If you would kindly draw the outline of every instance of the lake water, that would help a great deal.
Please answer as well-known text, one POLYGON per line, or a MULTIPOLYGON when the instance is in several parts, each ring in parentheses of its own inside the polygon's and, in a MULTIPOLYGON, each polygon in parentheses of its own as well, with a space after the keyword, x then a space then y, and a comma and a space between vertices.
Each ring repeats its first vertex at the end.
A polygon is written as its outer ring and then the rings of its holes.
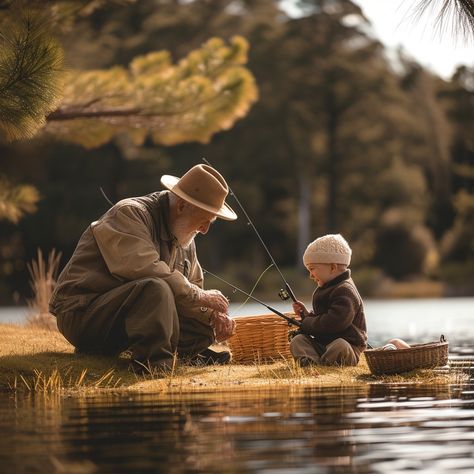
MULTIPOLYGON (((427 342, 438 339, 443 333, 450 343, 450 348, 461 346, 468 347, 474 345, 474 298, 445 298, 443 299, 412 299, 390 300, 366 300, 365 304, 369 338, 370 343, 374 346, 380 345, 390 338, 397 337, 405 339, 409 342, 427 342)), ((16 308, 0 307, 0 322, 7 322, 17 324, 23 324, 26 318, 27 308, 16 308)), ((238 316, 262 314, 270 312, 259 304, 249 303, 240 308, 238 304, 231 304, 230 314, 234 317, 238 316)), ((291 311, 291 304, 279 301, 268 304, 276 309, 283 312, 291 311)))
MULTIPOLYGON (((468 383, 439 386, 427 384, 374 384, 352 387, 292 387, 261 391, 234 391, 179 395, 120 393, 103 393, 91 396, 71 397, 55 394, 47 395, 0 392, 0 473, 189 473, 256 473, 260 474, 359 473, 474 473, 474 379, 468 383)), ((366 301, 370 339, 378 345, 390 337, 402 337, 412 342, 437 339, 442 332, 450 340, 450 356, 473 356, 474 298, 456 298, 437 300, 366 301)), ((25 323, 25 309, 1 308, 0 322, 25 323)), ((265 313, 260 306, 248 305, 233 315, 265 313)), ((288 311, 289 305, 274 303, 277 310, 288 311)))
POLYGON ((320 388, 291 388, 257 392, 206 393, 192 396, 177 396, 126 394, 105 394, 80 398, 53 396, 0 394, 0 429, 4 435, 0 438, 0 472, 12 473, 239 473, 277 474, 344 473, 474 473, 474 383, 463 385, 437 386, 376 385, 356 387, 320 388))
MULTIPOLYGON (((411 299, 389 300, 364 300, 369 339, 372 345, 377 346, 382 344, 388 339, 396 337, 405 339, 409 342, 426 342, 439 339, 440 334, 444 334, 452 344, 469 345, 474 344, 474 298, 446 298, 442 299, 411 299)), ((237 311, 231 306, 230 312, 233 316, 257 314, 268 312, 262 305, 250 303, 237 311)), ((270 305, 281 312, 291 311, 291 304, 278 302, 270 305)), ((306 307, 311 308, 311 304, 307 302, 306 307)))

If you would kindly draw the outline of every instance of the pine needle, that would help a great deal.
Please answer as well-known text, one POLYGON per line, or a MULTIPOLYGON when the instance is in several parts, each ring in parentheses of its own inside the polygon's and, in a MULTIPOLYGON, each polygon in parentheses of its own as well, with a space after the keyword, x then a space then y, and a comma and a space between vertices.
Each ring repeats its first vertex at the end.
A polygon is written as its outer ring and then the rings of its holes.
POLYGON ((467 42, 470 38, 474 38, 474 2, 470 0, 421 0, 414 9, 415 15, 419 18, 425 14, 428 9, 434 10, 436 4, 442 3, 435 21, 435 27, 441 34, 445 29, 450 29, 453 36, 464 38, 467 42), (452 25, 449 27, 449 22, 452 25))
POLYGON ((31 11, 19 11, 17 16, 12 13, 2 24, 2 32, 0 32, 0 132, 2 129, 8 141, 32 137, 44 126, 46 115, 57 107, 62 95, 63 83, 63 51, 49 31, 47 18, 37 12, 31 11))

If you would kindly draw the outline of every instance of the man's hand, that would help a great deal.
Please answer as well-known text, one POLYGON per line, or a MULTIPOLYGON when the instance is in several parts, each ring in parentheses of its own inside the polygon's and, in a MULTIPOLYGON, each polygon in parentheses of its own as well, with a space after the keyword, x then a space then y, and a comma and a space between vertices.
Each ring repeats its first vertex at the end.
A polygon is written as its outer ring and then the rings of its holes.
POLYGON ((199 297, 199 303, 203 306, 217 311, 221 313, 228 313, 229 305, 229 301, 221 292, 217 290, 212 289, 210 290, 200 290, 199 297))
POLYGON ((236 324, 235 320, 231 319, 227 314, 216 311, 213 311, 211 315, 210 322, 213 328, 215 333, 215 337, 217 342, 222 342, 230 338, 235 332, 235 328, 236 324))
POLYGON ((302 319, 306 317, 310 314, 304 304, 301 301, 297 301, 293 303, 293 310, 297 316, 298 314, 302 319))

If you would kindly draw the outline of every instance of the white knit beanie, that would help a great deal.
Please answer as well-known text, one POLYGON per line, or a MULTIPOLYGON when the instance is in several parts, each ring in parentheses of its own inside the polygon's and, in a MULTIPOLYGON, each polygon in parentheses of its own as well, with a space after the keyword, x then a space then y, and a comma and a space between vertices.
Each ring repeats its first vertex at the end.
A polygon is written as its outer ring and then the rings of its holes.
POLYGON ((346 240, 339 234, 329 234, 318 238, 309 244, 303 256, 303 261, 306 266, 312 263, 331 263, 349 265, 350 263, 352 251, 346 240))

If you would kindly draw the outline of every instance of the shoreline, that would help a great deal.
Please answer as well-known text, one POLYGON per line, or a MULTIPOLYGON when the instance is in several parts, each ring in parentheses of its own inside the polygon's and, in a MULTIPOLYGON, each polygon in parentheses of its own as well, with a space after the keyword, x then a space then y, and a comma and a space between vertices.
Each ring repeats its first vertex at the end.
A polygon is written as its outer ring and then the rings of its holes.
POLYGON ((401 375, 375 376, 371 373, 363 356, 357 367, 312 367, 303 369, 290 360, 281 358, 272 362, 263 362, 244 365, 236 364, 196 367, 178 364, 173 371, 159 378, 138 375, 128 371, 128 360, 99 356, 74 354, 74 349, 59 332, 10 324, 0 324, 0 390, 10 392, 35 392, 48 393, 57 392, 71 396, 106 391, 184 395, 211 391, 224 392, 228 391, 239 392, 279 388, 304 387, 332 387, 379 384, 385 383, 436 384, 442 385, 464 382, 469 376, 459 369, 437 370, 417 370, 401 375))

